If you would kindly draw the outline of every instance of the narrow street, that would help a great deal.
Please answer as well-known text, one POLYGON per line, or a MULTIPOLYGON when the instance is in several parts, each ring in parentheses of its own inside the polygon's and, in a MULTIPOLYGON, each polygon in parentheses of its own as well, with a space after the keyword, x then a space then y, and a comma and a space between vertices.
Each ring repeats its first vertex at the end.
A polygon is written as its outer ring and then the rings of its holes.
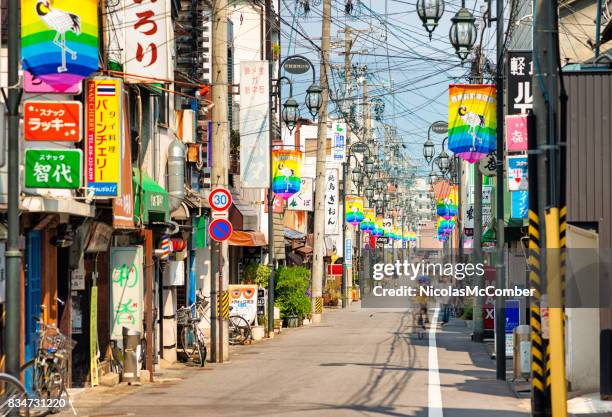
MULTIPOLYGON (((75 399, 75 409, 79 416, 244 416, 359 416, 480 417, 515 417, 528 415, 528 400, 515 399, 506 383, 495 381, 494 364, 485 353, 483 346, 470 343, 467 329, 460 320, 441 328, 434 326, 437 348, 430 351, 429 342, 432 334, 420 340, 412 333, 410 313, 397 310, 361 310, 354 307, 348 312, 334 311, 326 312, 323 323, 305 328, 287 331, 271 341, 251 346, 242 346, 233 351, 231 363, 220 365, 208 364, 206 370, 180 371, 180 378, 170 378, 163 382, 145 386, 134 393, 119 398, 83 393, 75 399), (439 392, 443 409, 439 408, 439 392), (438 371, 434 368, 437 359, 438 371)), ((73 414, 67 409, 65 416, 73 414)))

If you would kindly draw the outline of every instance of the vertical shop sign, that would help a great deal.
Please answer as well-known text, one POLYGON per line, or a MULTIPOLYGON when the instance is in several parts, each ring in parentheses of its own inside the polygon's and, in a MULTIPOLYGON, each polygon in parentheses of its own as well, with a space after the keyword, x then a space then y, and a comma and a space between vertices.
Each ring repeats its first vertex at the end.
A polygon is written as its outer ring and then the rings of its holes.
POLYGON ((507 159, 508 168, 507 172, 508 182, 508 189, 511 191, 528 191, 528 160, 527 156, 508 156, 507 159))
POLYGON ((527 114, 521 114, 517 115, 506 115, 506 147, 508 152, 520 152, 528 150, 528 137, 527 114))
POLYGON ((170 78, 168 71, 168 40, 167 25, 170 14, 166 7, 169 2, 154 0, 123 0, 122 4, 124 13, 125 41, 124 57, 125 61, 125 72, 130 75, 134 75, 141 82, 154 82, 170 78))
POLYGON ((131 137, 130 133, 127 101, 127 96, 124 96, 123 119, 123 149, 121 161, 121 166, 122 174, 121 178, 120 197, 113 199, 113 227, 117 229, 123 228, 128 229, 134 228, 134 209, 131 155, 131 137))
POLYGON ((90 365, 91 385, 95 386, 99 385, 98 372, 98 331, 97 327, 98 313, 98 287, 94 284, 91 288, 90 315, 90 342, 89 346, 90 350, 90 365))
POLYGON ((344 160, 345 156, 346 142, 346 123, 334 123, 333 135, 332 139, 333 155, 333 160, 344 160))
POLYGON ((533 106, 532 82, 533 68, 532 51, 508 51, 508 57, 507 61, 508 65, 507 72, 508 76, 507 99, 508 97, 507 114, 511 115, 518 114, 526 114, 533 106))
POLYGON ((287 209, 297 211, 314 211, 313 184, 313 178, 301 178, 301 182, 300 189, 297 193, 291 196, 287 202, 287 209))
POLYGON ((121 160, 122 148, 122 107, 121 102, 122 82, 116 78, 98 77, 87 81, 86 124, 86 152, 85 175, 88 191, 93 192, 94 197, 120 197, 120 193, 122 173, 122 164, 121 160))
POLYGON ((339 201, 338 178, 338 169, 326 169, 325 194, 325 228, 324 233, 327 235, 334 235, 339 233, 339 201))
POLYGON ((269 171, 270 167, 269 152, 269 119, 270 103, 269 80, 268 61, 241 61, 240 66, 240 118, 239 122, 240 128, 240 176, 243 188, 269 188, 269 171))
POLYGON ((143 327, 143 246, 132 246, 130 247, 112 247, 110 251, 111 291, 111 339, 117 340, 122 344, 122 328, 125 327, 142 333, 143 327))

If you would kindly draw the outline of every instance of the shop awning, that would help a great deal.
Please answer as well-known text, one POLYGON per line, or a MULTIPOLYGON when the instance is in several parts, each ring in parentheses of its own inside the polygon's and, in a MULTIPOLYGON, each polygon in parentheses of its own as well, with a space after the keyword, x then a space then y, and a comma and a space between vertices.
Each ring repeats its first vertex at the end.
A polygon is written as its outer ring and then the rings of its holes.
POLYGON ((144 203, 142 207, 142 223, 148 223, 153 221, 166 222, 170 221, 169 204, 169 196, 167 191, 145 173, 140 178, 140 170, 137 168, 133 168, 134 200, 134 217, 137 222, 140 211, 140 186, 142 181, 142 196, 144 203))
POLYGON ((268 244, 267 243, 265 236, 262 232, 246 231, 234 230, 231 235, 228 241, 229 245, 235 246, 252 247, 264 246, 268 244))
POLYGON ((285 238, 292 240, 299 240, 306 239, 306 234, 303 233, 288 227, 284 227, 284 234, 285 238))

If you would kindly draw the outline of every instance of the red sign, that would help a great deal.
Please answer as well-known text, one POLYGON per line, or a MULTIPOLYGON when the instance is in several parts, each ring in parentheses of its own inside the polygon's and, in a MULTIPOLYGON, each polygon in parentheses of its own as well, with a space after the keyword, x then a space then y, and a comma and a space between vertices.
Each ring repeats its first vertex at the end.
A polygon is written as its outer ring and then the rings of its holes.
POLYGON ((60 141, 77 142, 81 140, 82 136, 82 111, 81 103, 77 101, 24 101, 24 131, 25 139, 29 141, 60 141))
MULTIPOLYGON (((274 198, 273 201, 273 213, 284 213, 284 205, 285 201, 281 198, 274 198)), ((266 194, 264 202, 264 212, 268 214, 268 207, 267 190, 265 194, 266 194)))
POLYGON ((343 265, 341 264, 329 264, 331 265, 327 265, 327 274, 331 276, 338 276, 342 275, 342 269, 343 265))
POLYGON ((218 187, 212 190, 209 196, 209 203, 212 210, 219 211, 225 211, 231 206, 232 202, 232 197, 229 191, 225 188, 218 187))
MULTIPOLYGON (((483 308, 482 312, 484 321, 483 326, 484 330, 494 330, 494 318, 495 298, 486 296, 483 303, 483 308)), ((490 286, 495 286, 496 276, 496 272, 495 267, 489 266, 484 266, 484 283, 485 287, 490 286)))

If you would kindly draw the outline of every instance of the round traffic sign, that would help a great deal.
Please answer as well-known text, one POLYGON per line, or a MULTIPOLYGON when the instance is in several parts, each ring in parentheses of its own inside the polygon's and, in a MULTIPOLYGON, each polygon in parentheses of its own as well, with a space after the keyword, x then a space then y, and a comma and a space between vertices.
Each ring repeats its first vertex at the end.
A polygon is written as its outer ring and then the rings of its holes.
POLYGON ((231 236, 233 229, 232 225, 227 219, 222 218, 216 219, 211 222, 208 229, 210 237, 214 240, 221 242, 227 240, 231 236))
POLYGON ((231 206, 232 202, 232 197, 228 189, 219 187, 212 190, 209 196, 209 203, 212 210, 221 211, 225 211, 231 206))

